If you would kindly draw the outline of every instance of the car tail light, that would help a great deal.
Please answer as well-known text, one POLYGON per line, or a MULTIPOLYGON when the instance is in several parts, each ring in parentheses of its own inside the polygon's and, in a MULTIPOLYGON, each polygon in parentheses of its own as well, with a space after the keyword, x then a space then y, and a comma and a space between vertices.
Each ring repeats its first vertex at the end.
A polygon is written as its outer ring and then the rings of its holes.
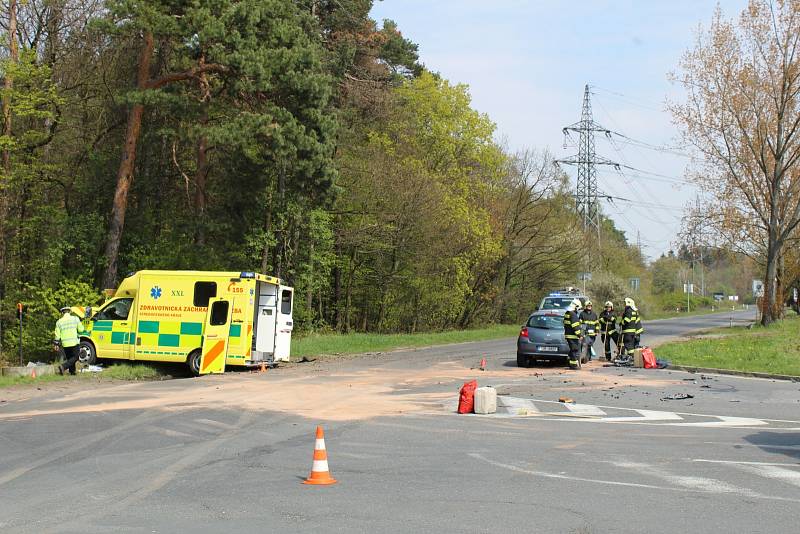
POLYGON ((523 327, 520 332, 520 337, 528 337, 528 329, 527 327, 523 327))

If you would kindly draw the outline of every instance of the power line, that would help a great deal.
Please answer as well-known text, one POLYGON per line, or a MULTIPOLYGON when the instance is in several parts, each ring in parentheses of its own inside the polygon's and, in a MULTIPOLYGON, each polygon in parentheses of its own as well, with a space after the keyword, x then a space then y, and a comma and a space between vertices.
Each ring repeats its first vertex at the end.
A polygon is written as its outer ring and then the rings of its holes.
POLYGON ((673 147, 652 145, 629 137, 621 133, 612 131, 613 134, 623 138, 619 143, 650 150, 661 153, 668 154, 691 159, 693 156, 685 152, 681 152, 679 147, 673 147))
POLYGON ((593 85, 590 88, 603 92, 605 97, 612 98, 623 101, 635 106, 650 110, 663 113, 665 111, 663 102, 661 103, 646 99, 643 99, 639 97, 632 97, 619 92, 593 85))
POLYGON ((686 209, 683 207, 662 205, 654 202, 636 201, 632 200, 622 197, 611 195, 604 194, 600 193, 598 198, 608 199, 612 199, 632 203, 637 203, 642 206, 657 209, 679 211, 683 212, 686 209))

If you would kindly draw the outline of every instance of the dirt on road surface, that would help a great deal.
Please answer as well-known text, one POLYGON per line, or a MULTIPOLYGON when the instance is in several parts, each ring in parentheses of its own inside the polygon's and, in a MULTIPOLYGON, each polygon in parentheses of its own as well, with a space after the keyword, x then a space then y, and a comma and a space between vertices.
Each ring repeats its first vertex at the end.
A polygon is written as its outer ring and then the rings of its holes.
POLYGON ((279 411, 320 420, 345 421, 408 413, 420 413, 440 410, 445 403, 456 399, 461 383, 476 378, 480 385, 492 385, 513 391, 514 382, 536 380, 561 383, 559 389, 565 391, 584 391, 599 389, 678 384, 676 380, 654 379, 654 371, 642 370, 641 375, 619 375, 603 368, 604 362, 592 362, 579 371, 571 371, 562 367, 520 368, 503 365, 504 361, 493 361, 485 372, 470 367, 462 360, 438 362, 420 369, 394 368, 383 364, 349 369, 334 362, 317 362, 274 369, 262 374, 237 373, 163 382, 87 386, 87 381, 50 383, 39 389, 17 389, 3 397, 7 402, 0 405, 0 420, 23 418, 54 414, 102 412, 143 409, 178 410, 193 408, 241 408, 251 411, 279 411), (34 407, 18 405, 21 400, 38 398, 34 407))

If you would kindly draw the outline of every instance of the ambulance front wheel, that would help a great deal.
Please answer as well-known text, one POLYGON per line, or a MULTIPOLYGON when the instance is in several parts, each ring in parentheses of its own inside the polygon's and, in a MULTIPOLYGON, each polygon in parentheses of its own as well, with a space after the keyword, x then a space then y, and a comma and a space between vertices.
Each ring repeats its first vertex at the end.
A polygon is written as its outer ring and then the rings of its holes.
POLYGON ((97 359, 96 351, 94 345, 89 341, 85 340, 81 340, 79 344, 79 361, 87 365, 96 365, 98 360, 97 359))
POLYGON ((200 369, 201 357, 202 353, 200 349, 197 349, 189 354, 187 358, 187 365, 190 371, 193 376, 200 376, 200 369))

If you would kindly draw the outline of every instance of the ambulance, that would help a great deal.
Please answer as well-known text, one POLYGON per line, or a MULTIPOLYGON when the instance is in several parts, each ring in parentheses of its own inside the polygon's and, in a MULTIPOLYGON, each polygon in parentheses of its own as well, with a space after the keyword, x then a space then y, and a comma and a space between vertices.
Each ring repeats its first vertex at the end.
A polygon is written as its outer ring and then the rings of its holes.
POLYGON ((194 375, 225 372, 226 366, 250 366, 271 365, 289 359, 292 329, 293 288, 284 286, 280 279, 251 272, 168 271, 145 270, 130 274, 117 288, 107 293, 108 299, 99 309, 84 308, 86 333, 80 339, 81 360, 90 364, 96 363, 98 359, 113 359, 185 363, 194 375))

